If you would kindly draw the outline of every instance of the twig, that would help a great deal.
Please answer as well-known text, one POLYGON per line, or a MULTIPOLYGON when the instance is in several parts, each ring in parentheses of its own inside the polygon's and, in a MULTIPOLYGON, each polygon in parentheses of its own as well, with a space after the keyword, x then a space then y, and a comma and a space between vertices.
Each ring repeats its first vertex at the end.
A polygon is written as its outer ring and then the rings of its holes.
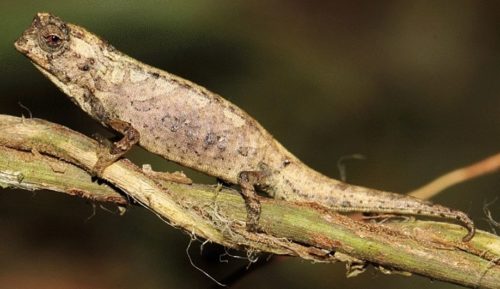
POLYGON ((454 170, 441 176, 427 184, 409 193, 412 196, 423 199, 428 199, 449 187, 482 175, 495 172, 500 169, 500 153, 468 166, 454 170))
MULTIPOLYGON (((306 205, 294 204, 272 199, 262 200, 261 233, 246 232, 244 221, 246 216, 244 204, 237 193, 229 189, 220 189, 215 186, 190 185, 165 182, 161 186, 128 161, 122 159, 104 170, 104 179, 143 204, 154 213, 186 231, 231 248, 295 256, 319 262, 335 262, 332 252, 347 254, 347 260, 362 260, 399 271, 405 271, 471 287, 497 288, 500 283, 500 266, 496 264, 500 251, 500 237, 481 231, 468 243, 459 242, 464 228, 447 223, 427 222, 395 222, 382 225, 361 223, 344 216, 319 210, 306 205), (217 210, 213 210, 214 201, 217 202, 217 210), (222 219, 232 221, 224 223, 222 219)), ((68 192, 70 187, 86 192, 83 196, 97 199, 87 185, 76 183, 71 172, 78 169, 74 164, 89 170, 95 164, 97 145, 95 141, 61 126, 35 119, 29 120, 0 115, 0 146, 4 146, 0 151, 0 186, 33 189, 49 187, 54 190, 68 192), (54 162, 61 164, 63 160, 73 164, 69 170, 54 169, 54 162), (33 149, 43 154, 32 154, 33 149)), ((83 182, 91 183, 89 175, 83 182)), ((108 186, 104 191, 115 190, 108 186)), ((106 196, 120 195, 115 192, 106 196)), ((104 197, 112 201, 119 199, 104 197)))
POLYGON ((486 220, 489 224, 491 228, 491 231, 495 234, 497 234, 496 229, 500 229, 500 222, 496 221, 493 217, 490 209, 488 208, 492 205, 499 199, 497 198, 496 198, 490 202, 485 203, 483 206, 483 211, 486 217, 486 220))

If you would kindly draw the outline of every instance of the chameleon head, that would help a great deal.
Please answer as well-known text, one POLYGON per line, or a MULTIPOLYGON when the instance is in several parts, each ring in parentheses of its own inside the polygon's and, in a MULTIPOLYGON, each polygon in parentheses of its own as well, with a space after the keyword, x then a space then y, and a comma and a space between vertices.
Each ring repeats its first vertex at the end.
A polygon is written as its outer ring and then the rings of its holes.
POLYGON ((32 23, 15 43, 16 49, 30 59, 35 66, 75 102, 76 102, 86 111, 86 97, 90 93, 86 87, 91 87, 98 69, 99 64, 95 59, 102 59, 101 54, 111 51, 112 47, 94 35, 82 28, 72 24, 66 23, 59 18, 48 13, 38 13, 34 18, 32 23))
MULTIPOLYGON (((14 44, 17 50, 26 56, 45 74, 49 73, 59 78, 64 74, 58 68, 62 61, 68 57, 64 53, 69 49, 71 40, 70 31, 70 27, 58 18, 48 13, 38 13, 34 18, 30 27, 26 29, 19 39, 14 44)), ((68 63, 67 59, 65 62, 68 63)))
POLYGON ((65 23, 58 18, 47 13, 38 13, 33 20, 32 24, 15 43, 16 49, 30 58, 38 64, 43 64, 44 60, 38 57, 43 57, 56 56, 63 53, 67 49, 69 40, 69 28, 66 23, 65 23))

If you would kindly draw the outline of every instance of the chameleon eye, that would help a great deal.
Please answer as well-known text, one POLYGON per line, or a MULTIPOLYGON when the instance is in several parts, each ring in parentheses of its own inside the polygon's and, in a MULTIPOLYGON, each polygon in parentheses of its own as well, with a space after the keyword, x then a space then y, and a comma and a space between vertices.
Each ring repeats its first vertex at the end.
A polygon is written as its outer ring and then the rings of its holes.
POLYGON ((60 46, 62 41, 62 39, 57 35, 53 34, 51 35, 45 36, 45 41, 47 45, 48 46, 52 48, 56 48, 60 46))
POLYGON ((38 41, 41 48, 46 51, 52 53, 60 50, 63 46, 67 34, 63 31, 57 26, 50 24, 40 29, 39 34, 38 41))

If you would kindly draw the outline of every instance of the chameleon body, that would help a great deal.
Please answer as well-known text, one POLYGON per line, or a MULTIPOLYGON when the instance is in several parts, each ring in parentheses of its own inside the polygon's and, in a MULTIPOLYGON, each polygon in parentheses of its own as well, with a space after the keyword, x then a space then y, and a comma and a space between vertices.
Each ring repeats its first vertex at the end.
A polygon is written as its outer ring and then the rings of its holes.
POLYGON ((234 184, 241 183, 241 172, 259 172, 259 181, 254 182, 258 188, 272 197, 294 202, 309 203, 339 212, 373 212, 432 216, 457 220, 468 229, 468 233, 462 240, 467 241, 473 237, 475 228, 473 222, 465 213, 411 197, 347 184, 325 176, 308 167, 288 151, 277 141, 255 120, 241 109, 218 95, 189 81, 142 63, 120 52, 103 40, 79 26, 67 23, 48 13, 37 13, 32 24, 15 43, 16 49, 29 58, 36 67, 86 112, 104 125, 126 133, 131 130, 117 128, 116 122, 129 125, 139 136, 138 141, 140 146, 167 159, 234 184))

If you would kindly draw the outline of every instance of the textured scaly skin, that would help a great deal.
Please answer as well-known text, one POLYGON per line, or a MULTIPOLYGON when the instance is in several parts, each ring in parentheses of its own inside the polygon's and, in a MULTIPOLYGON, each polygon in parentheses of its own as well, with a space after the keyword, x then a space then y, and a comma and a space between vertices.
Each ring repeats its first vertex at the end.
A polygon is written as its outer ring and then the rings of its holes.
POLYGON ((32 24, 15 43, 16 48, 33 62, 38 69, 68 95, 72 101, 105 126, 109 126, 111 120, 120 120, 130 123, 140 134, 139 144, 146 149, 167 159, 234 184, 238 183, 239 173, 243 171, 260 171, 266 176, 259 188, 275 198, 317 205, 340 212, 364 212, 421 215, 456 219, 468 229, 468 233, 462 240, 469 241, 474 234, 474 223, 465 213, 407 196, 350 185, 327 177, 311 169, 289 152, 268 133, 257 121, 232 103, 200 86, 164 71, 144 64, 120 52, 103 40, 81 27, 67 23, 48 13, 38 13, 32 24))

